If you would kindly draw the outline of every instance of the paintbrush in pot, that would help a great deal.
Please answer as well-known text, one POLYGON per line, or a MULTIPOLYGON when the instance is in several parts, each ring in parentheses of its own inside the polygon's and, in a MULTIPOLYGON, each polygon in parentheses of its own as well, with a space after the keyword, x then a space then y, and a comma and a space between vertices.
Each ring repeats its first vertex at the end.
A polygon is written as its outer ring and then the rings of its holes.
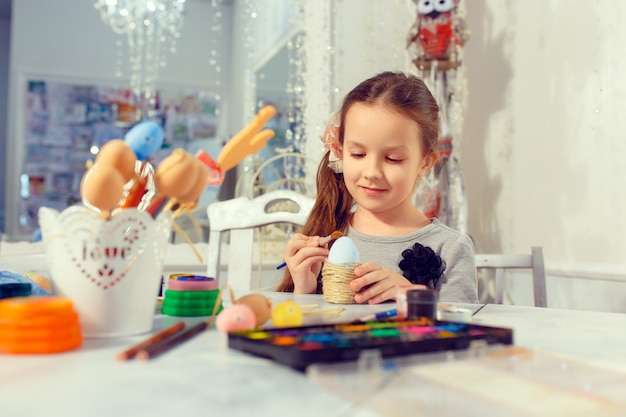
MULTIPOLYGON (((318 246, 321 246, 339 238, 343 236, 343 233, 340 231, 335 231, 326 237, 320 238, 318 246)), ((282 262, 281 264, 276 267, 277 270, 280 269, 284 268, 286 266, 286 262, 282 262)))

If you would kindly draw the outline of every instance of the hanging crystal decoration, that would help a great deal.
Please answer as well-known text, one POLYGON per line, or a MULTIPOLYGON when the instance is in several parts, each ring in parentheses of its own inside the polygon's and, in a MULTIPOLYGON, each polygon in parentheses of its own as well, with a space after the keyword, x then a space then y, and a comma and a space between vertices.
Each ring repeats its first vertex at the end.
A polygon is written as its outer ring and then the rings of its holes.
MULTIPOLYGON (((303 116, 306 110, 305 92, 306 92, 304 79, 306 71, 306 40, 305 33, 300 30, 287 42, 289 60, 288 67, 288 76, 286 92, 289 98, 289 107, 288 111, 289 127, 286 132, 286 138, 289 145, 285 151, 297 154, 303 154, 305 150, 305 125, 303 116)), ((300 181, 305 179, 306 167, 304 158, 283 158, 283 171, 288 179, 300 181)), ((300 27, 304 17, 304 0, 293 0, 293 14, 288 21, 291 28, 300 27)), ((315 190, 309 189, 311 195, 315 190)))
POLYGON ((100 12, 101 19, 117 34, 126 35, 130 68, 130 86, 137 100, 137 121, 152 118, 156 112, 157 99, 156 94, 156 84, 159 68, 167 65, 163 48, 167 46, 172 54, 176 49, 176 42, 180 35, 184 22, 185 0, 97 0, 94 5, 100 12))

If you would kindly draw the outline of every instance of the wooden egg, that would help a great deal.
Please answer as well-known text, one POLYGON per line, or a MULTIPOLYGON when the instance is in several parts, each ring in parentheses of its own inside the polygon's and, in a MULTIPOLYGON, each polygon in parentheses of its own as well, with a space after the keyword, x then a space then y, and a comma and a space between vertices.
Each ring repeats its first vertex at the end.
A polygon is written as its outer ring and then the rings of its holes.
POLYGON ((135 153, 122 139, 114 139, 104 144, 97 155, 95 161, 101 165, 107 165, 115 168, 122 176, 126 183, 135 177, 135 172, 136 158, 135 153))
POLYGON ((95 164, 86 172, 81 181, 80 189, 81 197, 86 204, 93 206, 103 211, 111 211, 117 207, 123 195, 123 190, 125 182, 123 176, 115 169, 107 165, 102 166, 95 164))
POLYGON ((197 202, 207 185, 208 170, 206 166, 199 160, 194 158, 194 167, 195 175, 189 175, 189 180, 194 183, 188 193, 180 197, 179 200, 180 202, 189 204, 193 204, 197 202))
POLYGON ((216 319, 215 325, 217 330, 226 333, 232 331, 253 329, 256 325, 256 321, 255 314, 249 306, 242 304, 235 304, 225 308, 225 309, 220 312, 216 319))
POLYGON ((303 321, 303 313, 298 304, 291 300, 286 300, 276 305, 272 310, 272 322, 275 327, 292 327, 301 326, 303 321))
POLYGON ((190 191, 194 184, 190 179, 191 172, 197 172, 194 170, 195 162, 195 158, 190 154, 181 149, 175 149, 171 154, 162 161, 157 167, 154 177, 155 184, 158 192, 168 197, 172 197, 178 199, 182 196, 187 195, 190 191))
POLYGON ((47 291, 52 292, 52 287, 49 279, 39 274, 31 273, 29 273, 25 275, 32 280, 43 289, 47 291))
POLYGON ((249 294, 241 297, 236 301, 236 304, 243 304, 249 306, 253 311, 256 317, 256 322, 257 326, 262 325, 270 319, 272 313, 271 310, 272 305, 270 299, 262 295, 258 294, 249 294))

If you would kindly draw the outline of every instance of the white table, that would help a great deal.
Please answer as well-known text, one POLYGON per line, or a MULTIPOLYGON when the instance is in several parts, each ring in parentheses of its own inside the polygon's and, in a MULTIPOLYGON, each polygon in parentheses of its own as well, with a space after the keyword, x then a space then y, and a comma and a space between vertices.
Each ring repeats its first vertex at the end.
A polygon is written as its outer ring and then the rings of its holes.
MULTIPOLYGON (((102 416, 194 416, 198 415, 251 416, 372 416, 379 415, 319 386, 302 374, 268 360, 227 349, 227 336, 212 329, 149 362, 118 362, 115 358, 117 353, 144 339, 146 335, 127 338, 86 340, 80 349, 62 354, 36 356, 0 355, 0 416, 33 416, 95 417, 102 416)), ((479 311, 472 321, 482 324, 514 328, 516 342, 527 347, 558 350, 592 360, 600 349, 612 361, 620 365, 626 364, 626 359, 618 355, 619 346, 607 347, 611 343, 625 347, 626 315, 487 305, 479 311)), ((306 323, 350 320, 378 311, 389 309, 391 304, 374 306, 348 305, 340 317, 328 319, 307 317, 306 323)), ((271 293, 274 303, 291 298, 301 305, 318 304, 322 309, 336 305, 324 303, 321 296, 271 293)), ((154 332, 180 320, 175 317, 156 316, 154 332)), ((460 305, 477 311, 482 305, 460 305)))
POLYGON ((536 350, 554 351, 562 354, 574 356, 599 365, 605 365, 626 371, 626 314, 572 310, 489 304, 480 309, 473 319, 472 323, 503 327, 514 328, 514 344, 536 350))
MULTIPOLYGON (((62 354, 34 356, 30 355, 0 355, 0 415, 9 417, 32 416, 96 417, 101 416, 194 416, 198 415, 241 416, 284 416, 296 413, 298 417, 340 415, 353 407, 349 402, 320 388, 308 380, 305 375, 261 358, 254 357, 228 348, 226 335, 212 329, 148 362, 118 362, 115 358, 118 353, 146 338, 146 335, 127 338, 101 339, 86 339, 80 349, 62 354)), ((339 318, 305 317, 305 323, 352 320, 374 312, 393 308, 393 303, 375 306, 349 305, 339 318)), ((324 303, 321 296, 284 293, 267 293, 276 302, 291 298, 301 305, 319 304, 321 309, 337 306, 324 303)), ((157 315, 154 332, 181 320, 176 317, 157 315)), ((195 318, 188 321, 196 322, 201 319, 195 318)))
POLYGON ((384 415, 419 417, 454 417, 548 416, 555 417, 626 416, 626 358, 624 354, 626 343, 626 315, 514 306, 487 305, 475 312, 472 323, 514 328, 515 345, 511 347, 474 347, 462 352, 434 353, 386 359, 372 365, 352 363, 312 365, 307 371, 311 379, 328 390, 358 403, 361 408, 384 415))

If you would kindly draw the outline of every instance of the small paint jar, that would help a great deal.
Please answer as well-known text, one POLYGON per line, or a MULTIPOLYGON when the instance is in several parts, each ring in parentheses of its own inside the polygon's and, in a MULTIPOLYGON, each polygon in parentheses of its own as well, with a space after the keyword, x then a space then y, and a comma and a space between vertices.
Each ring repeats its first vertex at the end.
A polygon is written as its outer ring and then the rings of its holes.
POLYGON ((421 289, 414 289, 406 291, 407 313, 407 318, 410 320, 424 318, 435 320, 436 318, 436 299, 434 294, 431 290, 421 289))
POLYGON ((407 319, 408 308, 407 303, 407 292, 411 290, 423 290, 427 289, 422 285, 414 284, 407 285, 396 285, 396 297, 397 318, 402 320, 407 319))

